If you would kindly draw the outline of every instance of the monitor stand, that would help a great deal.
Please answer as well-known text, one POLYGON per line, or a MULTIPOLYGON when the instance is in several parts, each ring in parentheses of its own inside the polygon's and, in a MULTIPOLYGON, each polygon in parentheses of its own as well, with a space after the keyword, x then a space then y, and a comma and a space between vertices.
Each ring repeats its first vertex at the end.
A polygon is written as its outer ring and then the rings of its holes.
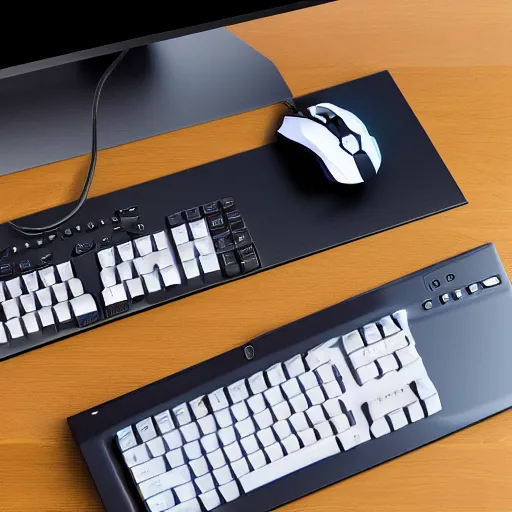
MULTIPOLYGON (((291 92, 273 63, 226 29, 222 28, 157 43, 131 50, 106 83, 99 105, 98 135, 100 150, 273 104, 291 98, 291 92)), ((0 175, 89 153, 91 144, 91 108, 93 93, 98 79, 113 59, 111 55, 32 72, 0 80, 0 175)))

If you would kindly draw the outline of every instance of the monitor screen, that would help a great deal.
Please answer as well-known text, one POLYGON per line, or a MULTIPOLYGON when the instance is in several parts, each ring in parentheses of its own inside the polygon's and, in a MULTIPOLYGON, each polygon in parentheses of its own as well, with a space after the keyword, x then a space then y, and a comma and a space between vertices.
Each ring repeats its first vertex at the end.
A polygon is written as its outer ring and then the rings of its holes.
POLYGON ((161 12, 149 19, 140 13, 140 5, 136 11, 131 11, 128 3, 119 14, 117 23, 107 22, 101 19, 101 14, 94 9, 88 14, 79 10, 76 14, 76 20, 69 17, 71 11, 30 26, 23 41, 19 43, 19 25, 15 24, 12 33, 4 26, 0 34, 0 48, 4 49, 0 54, 0 70, 11 69, 14 74, 88 58, 187 34, 324 3, 332 0, 314 0, 298 2, 267 0, 233 2, 228 0, 218 0, 212 3, 184 1, 180 3, 179 7, 162 9, 161 4, 157 7, 144 3, 150 12, 161 12))

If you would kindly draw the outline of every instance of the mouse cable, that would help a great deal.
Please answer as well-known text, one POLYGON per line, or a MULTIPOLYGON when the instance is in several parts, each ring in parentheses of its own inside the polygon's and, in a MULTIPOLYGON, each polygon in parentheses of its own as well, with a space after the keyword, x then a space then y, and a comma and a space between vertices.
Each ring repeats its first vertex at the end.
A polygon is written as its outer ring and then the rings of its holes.
POLYGON ((48 225, 36 227, 26 226, 21 226, 9 221, 9 224, 12 228, 24 235, 29 236, 39 236, 47 232, 55 230, 75 216, 81 208, 87 199, 94 176, 96 166, 98 150, 97 143, 97 115, 100 96, 104 85, 110 75, 125 57, 129 50, 123 50, 115 59, 104 72, 97 84, 94 94, 92 109, 92 147, 89 168, 83 189, 78 199, 75 207, 64 217, 58 221, 48 225))

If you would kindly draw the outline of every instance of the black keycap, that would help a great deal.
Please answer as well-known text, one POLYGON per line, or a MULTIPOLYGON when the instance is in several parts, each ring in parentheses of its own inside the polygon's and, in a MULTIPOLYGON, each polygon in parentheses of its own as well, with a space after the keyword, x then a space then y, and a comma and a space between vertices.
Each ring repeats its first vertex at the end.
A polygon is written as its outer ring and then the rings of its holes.
POLYGON ((184 219, 180 213, 176 213, 171 215, 167 216, 167 223, 170 229, 171 228, 176 227, 184 223, 184 219))
POLYGON ((218 204, 215 202, 211 203, 209 203, 202 206, 203 213, 206 215, 217 213, 220 211, 219 208, 218 204))
POLYGON ((121 314, 129 310, 129 303, 128 301, 125 301, 114 304, 105 307, 105 316, 106 318, 110 318, 119 314, 121 314))
POLYGON ((72 229, 70 228, 66 228, 68 229, 65 229, 63 234, 67 237, 71 237, 73 233, 72 229))
POLYGON ((248 231, 246 229, 239 231, 233 233, 233 236, 235 244, 237 248, 242 248, 248 245, 252 244, 252 240, 250 236, 248 231))
POLYGON ((107 219, 101 219, 100 222, 100 226, 105 226, 109 224, 109 220, 107 219))
POLYGON ((98 228, 95 222, 89 221, 86 226, 86 230, 89 232, 93 231, 98 228))
POLYGON ((217 232, 217 233, 224 230, 225 226, 224 219, 222 215, 223 214, 214 214, 216 215, 211 215, 207 217, 208 226, 212 232, 217 232))
POLYGON ((196 207, 187 210, 184 212, 186 220, 189 222, 193 221, 198 220, 201 218, 201 214, 199 209, 200 208, 196 207))
POLYGON ((74 249, 74 253, 73 251, 74 256, 79 256, 88 252, 92 250, 95 246, 94 242, 86 241, 87 242, 82 242, 77 244, 74 249))
POLYGON ((237 209, 227 213, 226 215, 230 229, 234 231, 235 230, 243 229, 245 227, 244 222, 240 213, 237 209))
POLYGON ((240 261, 242 269, 244 273, 252 271, 259 268, 260 264, 253 245, 238 250, 238 254, 240 261))
POLYGON ((25 272, 31 270, 33 267, 33 263, 29 260, 22 260, 18 265, 20 272, 25 272))
POLYGON ((48 236, 48 240, 50 243, 55 241, 57 239, 57 235, 56 234, 52 234, 48 236))
POLYGON ((93 311, 95 312, 87 313, 87 314, 76 317, 76 321, 79 327, 83 328, 88 326, 92 324, 100 319, 99 312, 97 311, 93 311))
POLYGON ((40 264, 42 265, 46 265, 50 263, 53 259, 53 253, 47 253, 40 258, 40 264))
POLYGON ((112 223, 112 224, 116 224, 119 223, 119 218, 115 215, 110 218, 110 219, 112 223))
POLYGON ((234 248, 234 241, 232 235, 228 234, 225 236, 214 239, 214 245, 217 253, 229 251, 232 251, 234 248))
POLYGON ((104 237, 101 241, 101 245, 102 247, 106 247, 111 245, 111 241, 109 237, 104 237))
POLYGON ((125 229, 129 229, 137 225, 139 220, 139 214, 137 205, 132 207, 121 210, 119 210, 118 215, 120 222, 121 226, 125 229))
POLYGON ((222 269, 223 274, 228 277, 233 277, 240 274, 240 267, 238 262, 235 256, 234 252, 225 252, 220 255, 220 261, 222 269))
POLYGON ((5 277, 10 276, 13 272, 13 267, 12 263, 4 263, 0 264, 0 277, 5 277))
POLYGON ((224 211, 230 211, 235 208, 235 202, 233 198, 232 197, 229 197, 221 199, 221 204, 224 211))

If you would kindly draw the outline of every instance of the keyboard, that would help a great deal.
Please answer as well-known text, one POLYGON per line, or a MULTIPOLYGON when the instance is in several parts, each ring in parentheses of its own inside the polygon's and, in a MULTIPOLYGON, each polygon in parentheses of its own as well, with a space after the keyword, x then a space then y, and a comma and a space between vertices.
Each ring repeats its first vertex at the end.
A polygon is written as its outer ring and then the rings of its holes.
POLYGON ((511 285, 493 246, 488 244, 415 273, 266 334, 234 350, 68 419, 69 425, 87 463, 107 511, 194 512, 266 511, 440 438, 512 406, 512 377, 509 370, 511 285))

